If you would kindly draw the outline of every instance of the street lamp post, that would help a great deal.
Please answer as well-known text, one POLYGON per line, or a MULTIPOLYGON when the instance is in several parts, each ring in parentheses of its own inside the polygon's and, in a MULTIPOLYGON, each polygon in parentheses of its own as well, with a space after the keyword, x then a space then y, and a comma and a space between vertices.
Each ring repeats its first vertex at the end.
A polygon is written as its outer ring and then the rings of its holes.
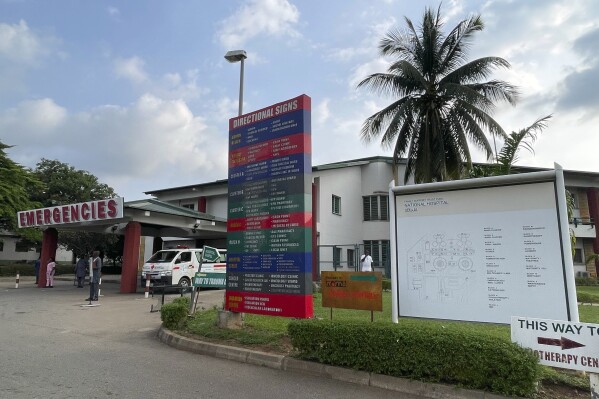
MULTIPOLYGON (((238 115, 241 116, 243 112, 243 97, 244 75, 244 61, 247 57, 246 51, 242 50, 235 50, 233 51, 228 51, 224 57, 229 63, 241 62, 240 75, 239 104, 239 108, 238 115)), ((244 317, 243 313, 227 311, 223 309, 224 310, 218 312, 218 325, 222 328, 238 328, 244 325, 244 317)))
POLYGON ((243 109, 243 99, 244 65, 244 61, 247 57, 246 51, 242 50, 236 50, 232 51, 228 51, 225 55, 225 59, 231 63, 241 62, 240 75, 239 103, 239 111, 238 115, 242 115, 243 109))

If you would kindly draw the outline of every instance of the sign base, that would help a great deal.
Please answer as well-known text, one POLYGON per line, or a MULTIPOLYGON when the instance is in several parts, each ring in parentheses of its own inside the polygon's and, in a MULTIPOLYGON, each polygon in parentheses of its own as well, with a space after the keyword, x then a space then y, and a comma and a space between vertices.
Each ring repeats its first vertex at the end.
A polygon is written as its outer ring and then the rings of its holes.
POLYGON ((217 324, 219 328, 228 329, 239 329, 243 328, 244 324, 244 320, 242 314, 242 313, 233 312, 225 310, 218 310, 218 322, 217 324))

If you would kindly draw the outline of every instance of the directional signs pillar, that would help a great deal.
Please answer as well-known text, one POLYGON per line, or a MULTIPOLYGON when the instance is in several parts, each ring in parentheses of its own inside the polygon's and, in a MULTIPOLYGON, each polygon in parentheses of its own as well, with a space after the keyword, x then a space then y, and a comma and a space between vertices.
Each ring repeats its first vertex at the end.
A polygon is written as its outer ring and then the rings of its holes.
POLYGON ((235 312, 252 313, 290 317, 308 318, 313 316, 312 281, 311 137, 310 97, 303 95, 230 120, 227 243, 227 276, 226 309, 235 312))

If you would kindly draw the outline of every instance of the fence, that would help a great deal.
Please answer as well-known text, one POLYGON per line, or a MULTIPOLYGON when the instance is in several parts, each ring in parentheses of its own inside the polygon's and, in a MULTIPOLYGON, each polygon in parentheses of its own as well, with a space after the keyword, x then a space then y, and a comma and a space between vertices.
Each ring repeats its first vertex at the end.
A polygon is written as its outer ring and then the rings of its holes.
MULTIPOLYGON (((360 258, 364 251, 365 245, 361 243, 349 244, 321 245, 317 246, 317 259, 316 266, 319 276, 321 271, 360 271, 360 258)), ((390 278, 390 261, 389 246, 374 247, 375 251, 369 250, 373 258, 373 271, 382 272, 384 277, 390 278)))

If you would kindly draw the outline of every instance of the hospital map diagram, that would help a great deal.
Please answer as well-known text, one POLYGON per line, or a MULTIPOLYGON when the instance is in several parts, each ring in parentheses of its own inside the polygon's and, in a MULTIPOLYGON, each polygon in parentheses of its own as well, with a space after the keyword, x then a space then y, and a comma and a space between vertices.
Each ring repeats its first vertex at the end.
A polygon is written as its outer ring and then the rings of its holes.
POLYGON ((467 299, 469 286, 474 283, 474 277, 476 270, 473 259, 474 251, 469 233, 458 233, 455 238, 449 238, 442 233, 428 234, 420 238, 407 252, 407 268, 408 290, 416 291, 419 296, 420 300, 435 302, 461 302, 467 299))

